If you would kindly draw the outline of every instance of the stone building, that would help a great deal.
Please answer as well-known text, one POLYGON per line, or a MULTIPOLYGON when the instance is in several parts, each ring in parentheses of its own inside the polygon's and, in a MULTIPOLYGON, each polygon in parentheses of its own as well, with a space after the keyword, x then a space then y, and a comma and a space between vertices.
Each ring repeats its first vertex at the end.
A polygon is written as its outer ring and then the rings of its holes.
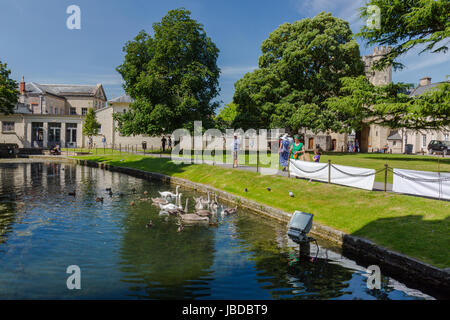
MULTIPOLYGON (((144 135, 126 136, 121 135, 117 128, 117 122, 113 120, 113 114, 126 112, 129 109, 129 105, 133 102, 132 98, 125 94, 114 99, 109 100, 106 107, 96 110, 96 117, 101 126, 99 130, 99 135, 93 137, 94 146, 103 146, 102 141, 102 137, 105 136, 107 145, 109 146, 113 145, 115 147, 124 149, 133 147, 141 149, 142 144, 145 140, 148 149, 161 149, 161 141, 162 137, 152 137, 144 135)), ((168 145, 166 141, 166 147, 168 145)))
POLYGON ((83 118, 89 108, 100 109, 106 104, 106 95, 101 84, 93 85, 38 84, 34 82, 26 83, 22 76, 19 89, 18 103, 12 115, 0 115, 1 126, 0 143, 16 143, 21 148, 48 148, 58 144, 63 147, 81 147, 85 145, 82 129, 83 118))

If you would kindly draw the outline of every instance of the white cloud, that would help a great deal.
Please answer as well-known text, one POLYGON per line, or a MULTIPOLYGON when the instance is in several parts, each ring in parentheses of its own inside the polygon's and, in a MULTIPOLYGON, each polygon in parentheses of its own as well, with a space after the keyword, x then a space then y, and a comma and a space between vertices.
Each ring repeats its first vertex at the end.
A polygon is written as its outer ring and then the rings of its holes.
POLYGON ((258 68, 256 67, 258 66, 223 66, 225 67, 220 67, 221 69, 221 75, 227 77, 239 77, 244 75, 245 73, 250 72, 258 68))
POLYGON ((433 66, 445 63, 450 63, 450 55, 448 54, 429 54, 425 55, 420 55, 419 58, 411 59, 405 59, 404 63, 406 66, 406 68, 402 70, 406 71, 405 72, 421 70, 422 69, 433 67, 433 66))
POLYGON ((326 12, 331 12, 335 16, 343 19, 349 22, 350 26, 353 31, 359 30, 359 28, 364 22, 359 17, 359 8, 364 6, 366 2, 365 0, 312 0, 308 1, 302 0, 293 0, 295 8, 299 14, 309 16, 314 16, 323 11, 326 12))

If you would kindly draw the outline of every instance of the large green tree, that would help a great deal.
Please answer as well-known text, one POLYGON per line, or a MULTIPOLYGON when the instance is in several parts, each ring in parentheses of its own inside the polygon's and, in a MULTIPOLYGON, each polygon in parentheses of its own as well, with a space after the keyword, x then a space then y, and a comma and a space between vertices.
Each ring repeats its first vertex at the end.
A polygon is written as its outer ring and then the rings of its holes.
POLYGON ((205 32, 202 25, 190 18, 190 12, 184 9, 170 10, 159 22, 153 24, 153 37, 144 31, 140 32, 133 41, 129 41, 124 48, 125 60, 117 69, 124 79, 124 89, 135 100, 131 105, 130 111, 122 114, 115 114, 119 129, 124 135, 141 134, 156 135, 169 133, 178 128, 193 129, 193 120, 202 120, 204 127, 214 126, 213 115, 219 103, 212 101, 218 94, 218 81, 220 70, 217 65, 217 61, 219 50, 205 32))
POLYGON ((18 101, 18 95, 19 93, 17 89, 17 82, 10 78, 11 71, 7 68, 7 64, 0 61, 0 113, 7 114, 11 114, 18 101))
POLYGON ((358 130, 372 123, 393 128, 403 128, 415 130, 428 129, 443 129, 450 125, 450 82, 444 82, 418 96, 411 97, 406 93, 409 85, 400 83, 377 86, 372 85, 365 76, 342 78, 341 96, 329 98, 326 102, 335 115, 337 121, 343 131, 358 130))
POLYGON ((233 99, 237 106, 238 115, 235 120, 235 125, 243 128, 280 127, 296 130, 305 127, 317 131, 323 131, 329 129, 336 129, 335 117, 324 102, 328 98, 339 94, 341 85, 340 78, 348 76, 357 76, 364 73, 364 66, 360 56, 359 46, 353 38, 348 22, 333 16, 329 13, 321 13, 314 17, 300 20, 293 23, 285 23, 272 32, 262 44, 262 54, 259 59, 259 69, 247 74, 235 84, 235 93, 233 99))
POLYGON ((365 25, 357 35, 366 40, 368 45, 387 45, 392 47, 391 52, 373 66, 379 70, 391 64, 396 68, 401 68, 404 66, 397 61, 398 57, 417 46, 421 46, 421 52, 446 52, 448 49, 448 45, 450 34, 450 0, 369 0, 361 10, 361 17, 366 20, 373 18, 373 11, 370 10, 371 6, 377 6, 380 10, 380 28, 365 25))

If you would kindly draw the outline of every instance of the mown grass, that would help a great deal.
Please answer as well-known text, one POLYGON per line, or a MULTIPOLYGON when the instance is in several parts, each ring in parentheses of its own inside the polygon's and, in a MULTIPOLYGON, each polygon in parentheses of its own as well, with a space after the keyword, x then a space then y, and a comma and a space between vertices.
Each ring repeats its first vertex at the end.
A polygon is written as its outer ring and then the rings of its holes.
POLYGON ((297 210, 313 213, 315 221, 351 234, 373 240, 377 244, 416 258, 442 268, 450 267, 450 258, 448 249, 450 245, 450 202, 382 192, 368 191, 340 186, 283 177, 262 175, 255 172, 236 170, 210 165, 176 164, 168 159, 137 155, 103 155, 80 156, 76 158, 108 163, 112 165, 135 168, 187 179, 196 182, 206 184, 243 197, 290 212, 297 210), (289 190, 295 194, 294 199, 289 196, 289 190), (271 191, 266 190, 270 187, 271 191), (248 192, 243 191, 247 188, 248 192))

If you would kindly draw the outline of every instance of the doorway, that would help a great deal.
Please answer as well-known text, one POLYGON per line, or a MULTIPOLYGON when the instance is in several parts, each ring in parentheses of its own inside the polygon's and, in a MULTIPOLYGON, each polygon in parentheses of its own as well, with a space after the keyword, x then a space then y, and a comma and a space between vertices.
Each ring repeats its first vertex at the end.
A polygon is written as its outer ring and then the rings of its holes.
POLYGON ((309 150, 314 149, 314 138, 310 137, 312 138, 309 138, 308 143, 308 148, 309 150))
POLYGON ((76 147, 77 145, 77 124, 75 123, 66 123, 66 147, 76 147))

